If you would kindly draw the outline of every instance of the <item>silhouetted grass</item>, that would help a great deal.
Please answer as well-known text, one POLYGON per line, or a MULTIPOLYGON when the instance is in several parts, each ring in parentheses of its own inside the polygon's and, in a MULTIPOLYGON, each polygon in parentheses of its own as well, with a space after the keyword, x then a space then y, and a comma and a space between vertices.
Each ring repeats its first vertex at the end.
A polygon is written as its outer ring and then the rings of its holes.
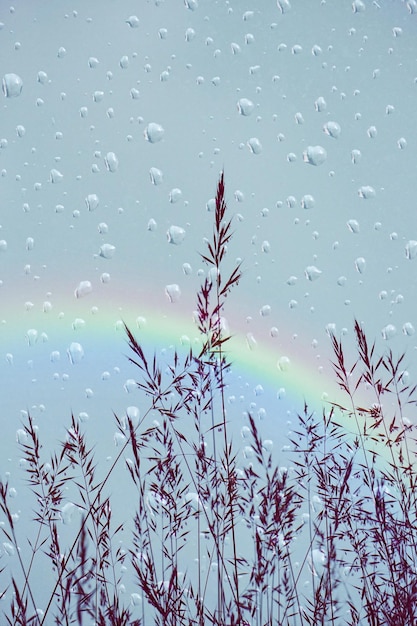
POLYGON ((167 366, 147 355, 129 328, 125 327, 131 363, 137 370, 137 384, 148 404, 139 418, 115 416, 121 448, 104 475, 78 421, 72 416, 65 440, 45 459, 36 425, 30 414, 17 435, 33 513, 30 538, 23 535, 14 507, 12 487, 6 482, 0 482, 1 527, 4 553, 13 555, 0 573, 1 623, 40 626, 48 624, 148 625, 287 626, 326 625, 414 626, 417 622, 417 481, 414 427, 405 414, 415 411, 415 387, 409 387, 403 368, 404 354, 396 359, 390 350, 379 356, 357 320, 354 325, 357 360, 347 365, 343 345, 335 335, 331 335, 335 376, 347 402, 330 405, 320 415, 305 406, 288 436, 289 450, 272 453, 272 441, 263 438, 254 416, 248 411, 242 432, 244 444, 233 441, 224 398, 230 365, 223 313, 230 291, 241 279, 240 265, 232 263, 227 252, 233 233, 225 199, 223 173, 218 183, 212 234, 201 257, 208 269, 197 294, 195 316, 202 346, 185 354, 175 352, 167 366), (125 496, 136 505, 134 515, 122 525, 113 522, 109 480, 116 473, 130 476, 131 487, 125 496), (44 584, 41 594, 36 583, 41 571, 44 584), (71 518, 74 512, 82 513, 80 523, 71 518))

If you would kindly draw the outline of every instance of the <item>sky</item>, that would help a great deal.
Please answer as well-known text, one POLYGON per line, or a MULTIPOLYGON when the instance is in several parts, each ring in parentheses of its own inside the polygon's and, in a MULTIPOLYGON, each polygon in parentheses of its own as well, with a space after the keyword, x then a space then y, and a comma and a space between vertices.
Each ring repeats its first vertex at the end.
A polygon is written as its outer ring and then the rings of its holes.
MULTIPOLYGON (((234 230, 225 261, 228 270, 241 262, 242 278, 230 293, 222 313, 231 336, 227 355, 232 365, 226 379, 227 416, 237 447, 251 410, 264 438, 273 441, 274 459, 286 464, 288 439, 306 402, 318 416, 334 402, 344 402, 332 370, 331 332, 344 341, 347 363, 355 363, 354 320, 358 320, 378 353, 404 354, 403 381, 416 384, 416 323, 417 205, 413 185, 416 167, 417 3, 413 0, 250 0, 106 0, 18 1, 0 6, 0 78, 2 82, 0 126, 0 360, 1 404, 0 475, 19 487, 19 429, 29 413, 39 431, 46 456, 64 437, 72 415, 81 422, 100 459, 100 468, 107 468, 119 451, 114 415, 145 414, 150 402, 135 386, 140 374, 131 363, 123 323, 129 324, 149 359, 155 354, 164 370, 176 351, 198 350, 201 343, 194 320, 197 292, 208 271, 201 258, 212 233, 214 199, 220 172, 224 171, 227 203, 234 230)), ((116 501, 124 502, 126 483, 113 483, 116 501)), ((17 488, 16 509, 25 509, 24 489, 17 488)), ((409 405, 404 416, 415 424, 415 410, 409 405)), ((347 417, 339 419, 348 433, 353 425, 347 417)), ((374 401, 366 393, 358 401, 374 401)))

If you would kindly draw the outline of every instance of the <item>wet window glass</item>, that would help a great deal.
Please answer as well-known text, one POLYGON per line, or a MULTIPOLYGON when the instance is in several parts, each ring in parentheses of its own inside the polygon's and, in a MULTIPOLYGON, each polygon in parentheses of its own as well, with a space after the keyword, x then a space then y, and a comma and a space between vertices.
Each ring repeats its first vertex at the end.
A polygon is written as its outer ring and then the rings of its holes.
POLYGON ((0 8, 1 83, 0 152, 0 209, 1 551, 4 581, 0 583, 1 610, 7 623, 151 624, 352 624, 416 624, 417 504, 415 493, 415 362, 417 222, 414 193, 417 140, 417 2, 413 0, 266 0, 20 1, 0 8))

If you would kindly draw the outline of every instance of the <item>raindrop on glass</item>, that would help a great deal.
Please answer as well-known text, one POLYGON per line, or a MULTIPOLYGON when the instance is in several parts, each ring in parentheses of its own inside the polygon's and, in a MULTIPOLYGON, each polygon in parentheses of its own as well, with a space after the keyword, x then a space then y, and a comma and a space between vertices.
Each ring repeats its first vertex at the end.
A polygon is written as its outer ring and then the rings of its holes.
POLYGON ((154 122, 150 122, 146 127, 144 132, 144 136, 146 140, 150 143, 156 143, 162 140, 164 133, 164 129, 161 125, 154 122))
POLYGON ((405 247, 405 254, 406 258, 410 260, 414 259, 417 255, 417 241, 415 240, 412 240, 408 241, 405 247))
POLYGON ((95 194, 88 194, 85 199, 86 205, 89 211, 91 212, 95 210, 98 207, 99 203, 99 199, 97 195, 95 194))
POLYGON ((182 196, 182 192, 181 189, 177 188, 173 188, 170 192, 169 195, 169 199, 170 203, 175 203, 180 200, 182 196))
POLYGON ((168 229, 167 234, 167 239, 170 244, 178 245, 181 244, 184 239, 186 234, 185 230, 181 227, 173 225, 168 229))
POLYGON ((330 122, 325 123, 323 127, 323 131, 329 136, 336 139, 340 136, 341 132, 341 128, 339 124, 338 123, 333 121, 328 121, 330 122))
POLYGON ((75 364, 80 363, 84 356, 84 352, 83 348, 80 343, 76 342, 72 342, 67 350, 67 354, 71 364, 75 364))
POLYGON ((365 261, 364 257, 358 257, 355 261, 355 266, 357 271, 361 274, 363 274, 366 268, 366 259, 365 261))
POLYGON ((171 303, 175 303, 179 300, 181 295, 181 291, 178 285, 179 284, 170 284, 165 287, 165 292, 168 298, 171 303))
POLYGON ((317 145, 318 146, 308 146, 303 153, 303 160, 307 163, 316 166, 320 166, 326 161, 327 157, 327 153, 325 149, 321 146, 317 145))
POLYGON ((149 171, 150 177, 152 184, 156 186, 161 184, 163 181, 163 174, 161 170, 155 167, 151 167, 149 171))
POLYGON ((56 169, 52 169, 50 172, 50 182, 54 184, 61 182, 63 179, 63 175, 61 172, 56 169))
POLYGON ((308 194, 304 195, 301 199, 301 207, 304 209, 310 209, 314 208, 315 204, 315 200, 313 196, 308 194))
POLYGON ((83 280, 77 285, 79 286, 75 289, 74 294, 76 298, 81 298, 92 292, 93 288, 89 280, 83 280))
POLYGON ((326 110, 327 108, 327 104, 325 99, 321 96, 315 101, 314 105, 317 112, 322 112, 326 110))
POLYGON ((104 244, 100 247, 99 254, 100 256, 107 259, 111 259, 114 255, 116 249, 114 245, 110 244, 104 244))
POLYGON ((372 186, 366 185, 367 186, 363 186, 358 189, 358 194, 360 198, 365 199, 369 199, 374 198, 376 194, 375 190, 372 186))
POLYGON ((392 324, 388 324, 388 325, 384 327, 381 331, 382 336, 384 340, 388 340, 395 336, 397 332, 396 327, 392 324))
POLYGON ((21 93, 23 86, 23 82, 20 76, 14 73, 8 73, 3 76, 2 83, 2 89, 5 97, 9 98, 18 97, 21 93))
POLYGON ((245 116, 250 116, 254 109, 254 103, 250 100, 246 98, 241 98, 237 103, 237 108, 240 115, 245 116))
POLYGON ((247 144, 251 152, 256 155, 260 154, 262 151, 262 145, 258 138, 254 137, 248 140, 247 144))
POLYGON ((410 336, 414 335, 415 331, 415 329, 412 323, 411 322, 407 322, 403 325, 402 330, 404 335, 410 336))
POLYGON ((117 157, 115 153, 113 152, 108 152, 106 155, 105 160, 105 164, 106 168, 108 171, 113 173, 117 171, 119 166, 119 162, 117 157))
POLYGON ((290 360, 287 356, 283 356, 278 360, 277 365, 278 369, 283 372, 285 372, 289 369, 290 365, 290 360))
POLYGON ((360 228, 359 224, 357 220, 351 219, 352 220, 348 220, 347 224, 349 231, 356 234, 360 232, 360 228))
POLYGON ((311 266, 307 266, 305 270, 305 275, 307 279, 308 280, 312 282, 318 279, 322 273, 323 272, 316 267, 316 266, 312 265, 311 266))
POLYGON ((288 12, 291 8, 291 5, 290 0, 277 0, 277 6, 281 13, 284 14, 288 12))

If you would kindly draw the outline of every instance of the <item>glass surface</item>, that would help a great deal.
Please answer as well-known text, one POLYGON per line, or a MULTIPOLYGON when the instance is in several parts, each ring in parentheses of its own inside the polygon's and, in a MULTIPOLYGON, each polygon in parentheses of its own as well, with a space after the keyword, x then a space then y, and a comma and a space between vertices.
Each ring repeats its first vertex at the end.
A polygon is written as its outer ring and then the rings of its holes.
MULTIPOLYGON (((232 364, 226 380, 227 415, 240 466, 248 462, 241 434, 251 411, 278 464, 287 465, 288 439, 305 402, 319 414, 342 397, 332 366, 331 333, 343 338, 348 361, 355 360, 354 319, 358 320, 379 352, 407 353, 401 367, 415 384, 416 271, 417 239, 415 184, 417 69, 417 5, 415 1, 235 0, 71 1, 23 0, 0 7, 2 88, 0 130, 0 284, 1 475, 14 490, 13 512, 19 513, 19 534, 31 536, 35 523, 21 464, 22 425, 31 414, 47 456, 65 436, 73 415, 86 433, 103 477, 123 445, 113 414, 145 412, 150 400, 135 386, 140 374, 125 356, 131 356, 123 327, 126 322, 151 360, 155 351, 164 369, 172 360, 176 348, 182 353, 202 346, 195 320, 197 292, 208 270, 201 257, 213 232, 214 202, 220 171, 224 171, 226 196, 234 233, 227 247, 228 268, 241 259, 242 278, 230 292, 222 315, 231 337, 226 350, 232 364)), ((116 522, 126 524, 126 547, 130 510, 136 497, 122 459, 108 482, 116 522)), ((125 602, 133 607, 133 620, 141 617, 130 565, 123 581, 125 602)), ((43 611, 54 581, 51 573, 33 584, 43 611)), ((81 509, 63 509, 62 535, 79 527, 81 509)), ((5 567, 20 576, 16 552, 5 539, 3 560, 5 567)), ((353 429, 348 417, 339 416, 344 429, 353 429)), ((405 412, 414 424, 414 405, 405 412)), ((76 497, 70 489, 65 507, 76 497)))

